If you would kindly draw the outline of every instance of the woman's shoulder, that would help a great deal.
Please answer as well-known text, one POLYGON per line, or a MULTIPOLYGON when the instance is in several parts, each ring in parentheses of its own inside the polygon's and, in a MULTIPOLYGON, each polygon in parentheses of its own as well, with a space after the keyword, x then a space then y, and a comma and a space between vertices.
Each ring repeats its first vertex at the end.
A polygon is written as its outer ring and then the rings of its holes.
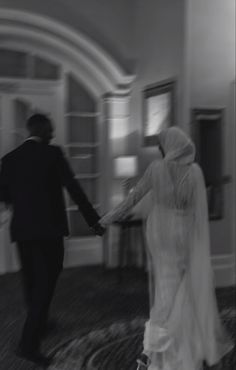
POLYGON ((200 166, 197 162, 193 162, 191 166, 193 171, 197 174, 202 174, 202 170, 200 166))
POLYGON ((161 168, 159 167, 163 166, 164 162, 163 159, 155 159, 152 163, 151 161, 150 167, 153 168, 161 168))
POLYGON ((191 166, 192 167, 192 171, 195 181, 199 183, 199 180, 201 183, 205 183, 204 175, 201 167, 198 163, 194 162, 191 166))

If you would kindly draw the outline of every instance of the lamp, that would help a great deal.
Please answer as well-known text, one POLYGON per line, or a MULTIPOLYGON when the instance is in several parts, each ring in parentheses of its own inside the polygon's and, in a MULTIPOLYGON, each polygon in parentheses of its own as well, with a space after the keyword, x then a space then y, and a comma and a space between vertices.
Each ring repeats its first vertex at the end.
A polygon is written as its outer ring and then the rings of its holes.
POLYGON ((123 178, 123 179, 135 177, 137 174, 137 157, 135 156, 122 156, 114 159, 114 165, 115 177, 118 178, 123 178))
POLYGON ((130 180, 136 176, 138 167, 137 158, 136 156, 121 156, 114 159, 114 182, 113 201, 113 205, 116 205, 121 202, 130 190, 130 180))

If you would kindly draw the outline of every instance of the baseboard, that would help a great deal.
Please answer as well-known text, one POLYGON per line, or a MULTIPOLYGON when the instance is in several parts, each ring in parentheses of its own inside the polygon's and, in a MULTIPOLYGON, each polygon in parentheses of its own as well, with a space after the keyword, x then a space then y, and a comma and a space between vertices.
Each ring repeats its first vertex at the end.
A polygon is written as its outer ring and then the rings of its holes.
POLYGON ((103 256, 102 239, 98 237, 90 237, 86 238, 74 239, 69 239, 65 241, 65 251, 64 266, 65 268, 78 266, 89 265, 95 265, 103 263, 103 256))
MULTIPOLYGON (((215 286, 218 287, 236 286, 236 256, 233 254, 228 254, 226 255, 216 255, 211 257, 211 260, 214 273, 215 286)), ((107 267, 111 269, 117 267, 117 257, 118 253, 117 249, 118 249, 117 245, 113 245, 109 252, 109 257, 107 260, 107 267)))
MULTIPOLYGON (((103 256, 102 239, 98 237, 89 237, 87 238, 83 238, 69 239, 65 240, 65 249, 64 266, 65 268, 86 265, 95 265, 103 263, 103 256)), ((20 265, 16 251, 15 244, 11 243, 6 237, 7 233, 3 234, 0 229, 0 275, 7 273, 16 272, 20 270, 20 265), (7 245, 7 248, 2 248, 3 245, 7 245)))
POLYGON ((228 254, 226 255, 218 255, 212 256, 212 263, 214 272, 215 282, 216 287, 236 286, 236 274, 235 270, 236 266, 235 255, 233 254, 228 254))
MULTIPOLYGON (((66 268, 87 265, 95 265, 103 263, 103 242, 102 238, 96 237, 88 237, 90 238, 71 239, 65 240, 65 250, 64 267, 66 268)), ((226 255, 218 255, 212 256, 212 263, 215 279, 215 286, 220 287, 232 286, 236 285, 236 273, 235 268, 236 263, 234 254, 228 254, 226 255)), ((19 270, 19 265, 14 252, 7 264, 6 257, 5 262, 0 264, 0 274, 3 274, 7 272, 14 272, 19 270)), ((117 252, 115 247, 112 253, 117 252)), ((115 263, 110 266, 108 267, 115 267, 115 263)), ((2 237, 1 239, 2 243, 4 240, 2 237)), ((14 246, 10 246, 14 249, 14 246)), ((2 259, 4 260, 2 255, 2 259)))

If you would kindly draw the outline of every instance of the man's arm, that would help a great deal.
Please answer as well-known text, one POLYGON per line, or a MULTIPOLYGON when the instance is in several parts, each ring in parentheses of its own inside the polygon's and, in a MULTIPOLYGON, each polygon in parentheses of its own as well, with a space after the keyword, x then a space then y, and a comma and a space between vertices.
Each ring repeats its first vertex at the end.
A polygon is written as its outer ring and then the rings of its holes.
POLYGON ((100 227, 102 226, 98 224, 100 217, 89 201, 85 193, 79 183, 76 179, 74 174, 68 162, 64 156, 62 151, 58 146, 58 157, 59 155, 58 166, 60 175, 62 183, 66 188, 74 202, 78 205, 79 209, 89 226, 93 228, 95 233, 101 236, 105 231, 105 229, 100 227))

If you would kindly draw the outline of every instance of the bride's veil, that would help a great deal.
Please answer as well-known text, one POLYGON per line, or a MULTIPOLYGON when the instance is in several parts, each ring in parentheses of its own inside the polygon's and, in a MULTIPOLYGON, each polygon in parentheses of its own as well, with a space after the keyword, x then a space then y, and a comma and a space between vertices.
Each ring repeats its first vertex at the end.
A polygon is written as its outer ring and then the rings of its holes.
POLYGON ((194 208, 195 207, 192 231, 193 237, 189 262, 189 268, 187 272, 187 281, 200 331, 202 341, 203 345, 205 358, 210 366, 220 360, 222 356, 226 353, 233 347, 229 338, 221 322, 218 310, 214 288, 214 277, 211 265, 209 227, 207 201, 204 179, 200 168, 194 164, 194 176, 196 186, 194 208))

